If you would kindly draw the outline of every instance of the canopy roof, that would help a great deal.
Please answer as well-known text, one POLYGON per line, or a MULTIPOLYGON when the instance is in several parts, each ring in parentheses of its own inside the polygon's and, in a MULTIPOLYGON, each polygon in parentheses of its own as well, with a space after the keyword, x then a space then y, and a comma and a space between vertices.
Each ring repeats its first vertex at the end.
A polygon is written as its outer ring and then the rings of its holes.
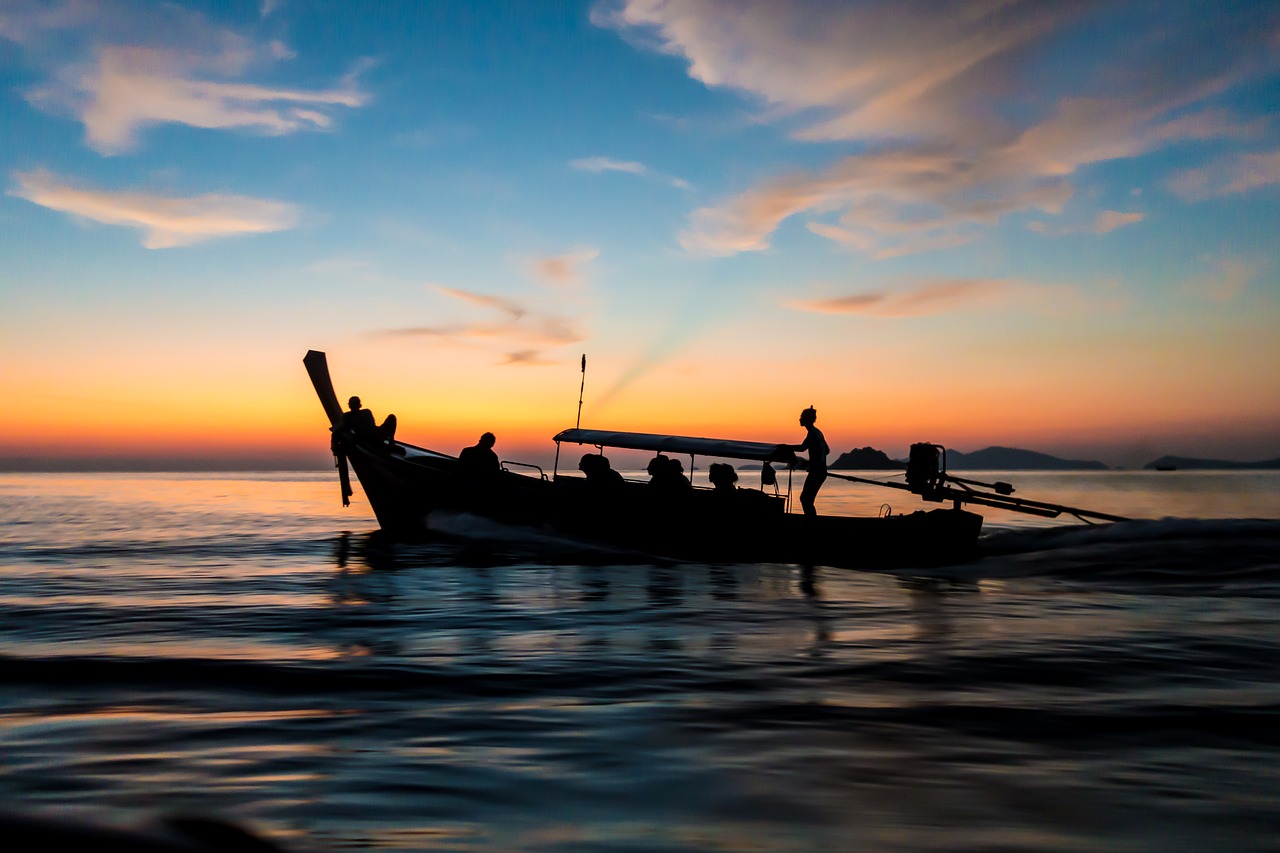
POLYGON ((633 449, 669 453, 788 463, 794 460, 795 454, 786 445, 721 439, 584 429, 567 429, 557 434, 553 441, 626 449, 633 449))

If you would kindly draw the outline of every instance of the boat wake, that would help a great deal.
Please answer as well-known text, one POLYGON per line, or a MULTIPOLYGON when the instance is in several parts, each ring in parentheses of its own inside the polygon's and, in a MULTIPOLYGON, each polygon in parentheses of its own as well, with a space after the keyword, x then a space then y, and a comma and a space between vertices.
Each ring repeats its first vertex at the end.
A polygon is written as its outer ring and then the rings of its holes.
POLYGON ((1142 583, 1144 591, 1157 591, 1160 584, 1238 585, 1253 582, 1272 585, 1280 580, 1280 521, 1265 519, 1193 519, 1167 518, 1156 520, 1136 520, 1105 525, 1006 530, 989 533, 980 542, 983 559, 955 570, 968 575, 990 578, 1028 576, 1047 576, 1069 580, 1109 581, 1142 583))
MULTIPOLYGON (((1146 593, 1190 585, 1203 592, 1217 586, 1230 586, 1234 592, 1255 584, 1259 595, 1280 595, 1280 521, 1265 519, 1193 519, 1167 518, 1098 525, 997 530, 982 537, 980 559, 958 565, 926 568, 885 568, 888 573, 905 577, 924 576, 970 582, 987 579, 1036 578, 1110 585, 1137 585, 1146 593)), ((448 543, 453 561, 477 566, 531 562, 542 564, 624 564, 672 562, 640 552, 615 549, 569 537, 548 529, 503 524, 471 514, 438 512, 431 515, 428 526, 436 543, 448 543)))

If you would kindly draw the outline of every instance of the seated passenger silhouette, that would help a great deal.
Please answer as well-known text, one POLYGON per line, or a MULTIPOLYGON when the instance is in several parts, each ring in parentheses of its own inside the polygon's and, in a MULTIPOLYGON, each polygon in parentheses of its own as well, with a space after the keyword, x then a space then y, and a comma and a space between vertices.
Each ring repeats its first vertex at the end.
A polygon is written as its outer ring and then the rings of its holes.
POLYGON ((611 467, 609 460, 601 454, 586 454, 580 459, 579 468, 584 474, 588 482, 594 485, 607 486, 621 485, 624 481, 622 475, 611 467))
POLYGON ((646 470, 650 477, 651 484, 656 481, 660 483, 662 474, 666 469, 670 459, 663 454, 659 453, 647 463, 646 470))
POLYGON ((690 482, 683 472, 683 466, 679 460, 670 458, 662 454, 658 454, 648 463, 647 470, 651 477, 650 484, 657 490, 676 493, 692 489, 690 482))
POLYGON ((363 408, 360 398, 352 395, 349 400, 350 410, 341 414, 340 426, 355 436, 361 438, 369 438, 389 443, 393 441, 397 424, 395 414, 389 414, 381 426, 377 425, 374 415, 370 410, 363 408))
POLYGON ((496 439, 493 433, 486 432, 481 435, 476 445, 465 448, 461 451, 458 457, 463 469, 470 474, 476 476, 489 476, 496 475, 500 469, 499 459, 493 449, 496 439))
POLYGON ((682 490, 689 489, 693 489, 691 483, 684 473, 682 464, 679 459, 673 458, 669 460, 668 467, 673 487, 677 487, 682 490))
POLYGON ((725 463, 713 463, 709 468, 708 477, 714 488, 714 493, 718 495, 731 496, 735 494, 736 490, 735 484, 738 479, 738 475, 732 465, 725 463))

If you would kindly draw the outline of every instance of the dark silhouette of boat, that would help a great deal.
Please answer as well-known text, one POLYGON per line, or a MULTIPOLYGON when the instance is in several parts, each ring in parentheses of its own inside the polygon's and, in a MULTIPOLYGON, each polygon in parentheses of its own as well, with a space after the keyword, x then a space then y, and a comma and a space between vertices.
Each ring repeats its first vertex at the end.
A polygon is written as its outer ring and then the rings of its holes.
POLYGON ((935 444, 914 445, 905 483, 888 483, 832 473, 834 477, 913 491, 927 501, 952 501, 952 507, 873 517, 816 516, 790 512, 790 476, 785 494, 757 489, 659 488, 655 483, 632 481, 599 482, 559 471, 562 446, 578 447, 644 450, 675 456, 704 457, 748 461, 794 468, 798 460, 786 445, 732 440, 572 428, 556 434, 556 464, 550 475, 537 465, 504 460, 493 474, 477 477, 455 456, 374 435, 358 435, 345 427, 324 352, 310 351, 303 360, 330 423, 335 453, 345 484, 347 463, 355 473, 382 530, 398 538, 423 535, 433 512, 470 513, 503 523, 550 528, 567 536, 660 557, 718 562, 779 562, 850 567, 933 565, 961 562, 976 558, 983 517, 961 508, 961 503, 979 503, 1052 517, 1063 511, 1114 520, 1119 517, 1011 498, 1012 487, 958 479, 945 474, 945 451, 935 444))

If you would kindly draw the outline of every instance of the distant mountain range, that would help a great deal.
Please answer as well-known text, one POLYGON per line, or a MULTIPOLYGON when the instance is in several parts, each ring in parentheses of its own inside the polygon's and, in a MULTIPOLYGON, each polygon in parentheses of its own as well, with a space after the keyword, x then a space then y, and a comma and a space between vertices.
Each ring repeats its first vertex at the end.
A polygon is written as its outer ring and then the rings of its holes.
POLYGON ((1172 470, 1176 469, 1191 470, 1275 470, 1280 469, 1280 458, 1263 461, 1242 463, 1222 460, 1189 458, 1174 456, 1164 456, 1145 465, 1144 469, 1151 469, 1172 470))
MULTIPOLYGON (((991 447, 968 454, 952 450, 947 450, 946 461, 948 470, 1106 470, 1108 466, 1096 461, 1068 460, 1033 451, 1001 447, 991 447)), ((906 461, 892 459, 882 451, 869 447, 864 447, 841 454, 829 467, 833 469, 880 470, 905 470, 906 461)))
POLYGON ((946 459, 948 470, 1108 470, 1108 466, 1101 462, 1093 460, 1069 460, 1038 452, 1022 449, 993 446, 969 454, 948 450, 946 459))
MULTIPOLYGON (((948 449, 946 458, 948 470, 1109 470, 1109 466, 1095 460, 1072 460, 1023 449, 994 446, 970 453, 964 453, 948 449)), ((1172 456, 1164 456, 1143 466, 1146 470, 1280 470, 1280 459, 1246 463, 1172 456)), ((829 467, 834 470, 905 470, 906 460, 894 460, 882 451, 864 446, 839 455, 829 467)))

